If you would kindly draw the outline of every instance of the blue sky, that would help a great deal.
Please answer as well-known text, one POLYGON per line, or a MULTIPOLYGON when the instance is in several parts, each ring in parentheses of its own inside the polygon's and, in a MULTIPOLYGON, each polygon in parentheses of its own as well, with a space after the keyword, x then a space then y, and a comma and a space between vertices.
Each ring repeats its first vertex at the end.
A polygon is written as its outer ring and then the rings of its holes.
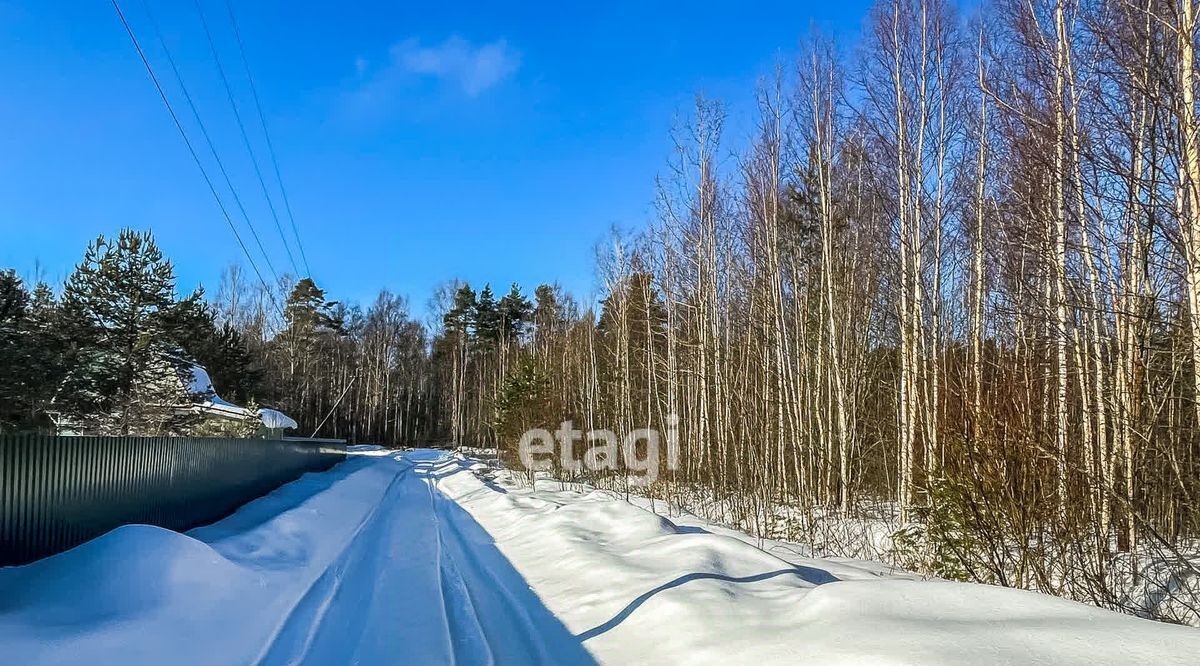
MULTIPOLYGON (((419 313, 435 284, 452 277, 504 287, 514 280, 530 291, 540 282, 557 281, 581 296, 593 290, 593 246, 611 227, 638 228, 652 215, 653 180, 669 159, 671 123, 700 90, 729 104, 731 142, 744 138, 755 83, 780 57, 789 58, 812 24, 843 38, 857 35, 869 3, 738 2, 470 3, 438 2, 304 2, 232 0, 313 275, 336 298, 368 302, 382 286, 409 296, 419 313)), ((214 290, 223 266, 244 259, 156 94, 108 1, 0 0, 0 265, 30 276, 38 265, 49 280, 62 280, 97 233, 113 234, 123 226, 152 229, 177 268, 182 291, 201 283, 214 290)), ((193 2, 147 1, 277 270, 290 268, 232 115, 193 2)), ((257 151, 267 156, 222 0, 201 0, 257 151)), ((140 0, 123 0, 123 7, 178 109, 200 142, 140 0)))

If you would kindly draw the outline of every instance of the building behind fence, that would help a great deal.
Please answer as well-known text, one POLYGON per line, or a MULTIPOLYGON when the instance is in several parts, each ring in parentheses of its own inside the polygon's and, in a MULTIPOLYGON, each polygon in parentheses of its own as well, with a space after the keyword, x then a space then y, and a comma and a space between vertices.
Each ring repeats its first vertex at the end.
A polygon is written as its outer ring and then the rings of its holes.
POLYGON ((345 443, 331 440, 102 437, 73 437, 30 434, 0 436, 0 566, 23 564, 73 547, 123 524, 144 523, 180 531, 216 521, 246 503, 307 472, 325 470, 345 458, 345 443))

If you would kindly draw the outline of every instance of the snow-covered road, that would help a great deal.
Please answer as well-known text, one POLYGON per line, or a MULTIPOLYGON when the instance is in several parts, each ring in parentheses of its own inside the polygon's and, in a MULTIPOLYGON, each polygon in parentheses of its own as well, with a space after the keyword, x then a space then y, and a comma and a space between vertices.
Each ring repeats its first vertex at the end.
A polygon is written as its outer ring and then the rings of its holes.
POLYGON ((346 664, 907 663, 1193 663, 1200 652, 1200 631, 1144 621, 1041 595, 991 587, 917 580, 873 563, 800 558, 780 544, 767 553, 746 536, 690 518, 672 521, 604 492, 540 483, 536 489, 489 477, 469 461, 436 451, 362 451, 331 471, 308 476, 246 506, 219 523, 182 534, 147 526, 126 526, 68 552, 27 566, 0 570, 0 664, 346 664))
POLYGON ((299 661, 320 664, 358 663, 483 664, 580 664, 595 663, 581 645, 545 607, 472 518, 436 489, 439 475, 445 473, 449 460, 439 453, 427 451, 375 461, 375 465, 394 463, 396 472, 381 499, 358 528, 349 546, 321 575, 293 610, 268 646, 262 664, 287 664, 299 661))

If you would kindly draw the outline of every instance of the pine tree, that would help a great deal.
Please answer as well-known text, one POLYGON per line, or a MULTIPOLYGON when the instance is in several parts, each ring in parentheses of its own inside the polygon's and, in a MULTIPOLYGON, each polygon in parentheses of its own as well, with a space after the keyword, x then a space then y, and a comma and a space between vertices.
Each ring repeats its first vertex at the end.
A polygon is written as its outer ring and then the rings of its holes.
MULTIPOLYGON (((175 303, 164 312, 164 325, 166 336, 179 347, 172 350, 172 354, 178 361, 177 367, 186 386, 191 387, 194 379, 193 368, 195 363, 207 368, 206 360, 215 332, 215 326, 208 305, 204 300, 204 290, 199 288, 189 296, 175 303)), ((190 400, 208 396, 191 395, 190 400)))
POLYGON ((179 358, 198 364, 206 369, 218 395, 239 404, 262 394, 262 372, 257 361, 251 353, 244 337, 230 321, 218 325, 216 308, 204 300, 205 293, 202 287, 175 305, 169 314, 169 325, 173 333, 172 338, 180 344, 179 358))
POLYGON ((466 380, 467 350, 476 325, 477 302, 475 291, 465 282, 454 294, 453 305, 444 317, 443 324, 451 352, 450 375, 450 438, 460 444, 464 437, 464 427, 465 416, 462 410, 466 399, 466 380))
POLYGON ((29 380, 28 369, 28 352, 31 344, 26 332, 30 298, 18 276, 12 270, 0 271, 0 430, 12 429, 18 426, 26 413, 27 398, 26 391, 29 380))
POLYGON ((501 327, 500 311, 490 284, 486 284, 479 294, 475 307, 474 321, 475 325, 475 336, 480 346, 486 349, 493 349, 499 339, 501 327))
POLYGON ((506 376, 498 394, 494 424, 500 456, 504 463, 517 468, 516 447, 523 433, 530 429, 552 425, 548 421, 551 398, 550 383, 544 373, 540 371, 532 358, 525 357, 506 376))
POLYGON ((285 329, 280 337, 289 361, 289 373, 293 379, 313 354, 322 336, 332 333, 336 334, 342 332, 344 322, 336 318, 333 313, 334 302, 327 301, 324 292, 309 278, 302 278, 293 288, 287 300, 284 311, 285 329))
POLYGON ((501 298, 498 304, 498 310, 500 329, 504 340, 511 342, 519 341, 525 332, 532 315, 533 307, 529 300, 522 294, 517 283, 513 283, 508 294, 501 298))
POLYGON ((556 296, 554 287, 547 284, 541 284, 535 290, 535 300, 536 304, 533 311, 533 324, 538 329, 551 327, 561 317, 561 307, 556 296))
POLYGON ((109 434, 158 434, 178 431, 184 420, 177 409, 182 399, 178 371, 169 358, 177 346, 170 336, 170 319, 174 302, 175 281, 172 265, 163 256, 149 232, 142 233, 123 229, 115 242, 101 236, 89 245, 85 256, 66 283, 62 304, 63 324, 70 344, 65 355, 66 375, 54 400, 54 408, 61 413, 66 423, 82 431, 109 434))
POLYGON ((452 307, 446 313, 443 318, 443 325, 447 333, 460 334, 466 334, 473 330, 476 305, 476 294, 469 284, 463 284, 455 293, 452 307))
POLYGON ((340 332, 345 324, 335 313, 338 303, 334 301, 327 301, 325 292, 317 286, 312 279, 307 277, 298 281, 293 288, 286 304, 284 314, 287 325, 291 330, 304 332, 307 336, 327 332, 340 332))
POLYGON ((215 331, 215 337, 202 360, 214 383, 224 397, 239 404, 248 404, 264 392, 262 370, 258 361, 251 352, 242 334, 231 323, 227 322, 215 331))
POLYGON ((34 289, 29 302, 28 314, 25 320, 26 338, 28 345, 24 360, 26 413, 18 428, 52 431, 53 425, 48 416, 52 401, 65 375, 63 356, 65 344, 58 302, 51 288, 45 282, 39 282, 34 289))
POLYGON ((629 335, 635 348, 644 348, 650 342, 650 338, 657 338, 663 335, 666 319, 665 307, 658 289, 653 284, 654 276, 647 272, 636 272, 624 280, 609 294, 601 301, 601 314, 596 328, 602 337, 614 332, 617 308, 626 308, 624 316, 628 318, 629 335))
POLYGON ((30 298, 24 287, 22 280, 16 275, 15 271, 10 269, 0 271, 0 333, 10 332, 15 328, 11 325, 21 319, 26 313, 30 298))
POLYGON ((323 406, 322 392, 326 386, 318 383, 326 360, 346 331, 343 316, 338 310, 338 303, 327 300, 324 290, 320 289, 311 278, 303 278, 296 283, 289 294, 284 310, 285 330, 276 338, 274 346, 282 352, 285 364, 281 377, 283 390, 279 398, 285 410, 313 415, 323 406))

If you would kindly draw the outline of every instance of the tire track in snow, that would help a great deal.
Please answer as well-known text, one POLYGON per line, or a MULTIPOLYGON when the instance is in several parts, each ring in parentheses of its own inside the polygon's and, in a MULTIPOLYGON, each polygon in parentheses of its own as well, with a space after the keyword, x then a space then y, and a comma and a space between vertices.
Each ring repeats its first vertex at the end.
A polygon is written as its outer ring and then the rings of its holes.
POLYGON ((450 640, 454 664, 464 660, 470 664, 493 665, 495 661, 465 582, 446 552, 441 525, 436 506, 437 500, 434 484, 422 479, 427 494, 430 516, 434 529, 434 537, 439 564, 437 568, 439 599, 450 640))
POLYGON ((591 657, 540 601, 487 535, 464 510, 437 490, 437 476, 446 458, 414 459, 396 458, 397 473, 336 558, 313 581, 285 617, 255 663, 271 666, 282 664, 324 664, 437 663, 487 666, 513 664, 595 664, 591 657))
MULTIPOLYGON (((442 598, 441 553, 438 532, 432 519, 434 510, 425 481, 414 477, 409 461, 398 461, 399 471, 339 557, 327 568, 293 610, 257 664, 311 664, 456 663, 460 640, 459 629, 449 620, 442 598)), ((471 657, 465 663, 485 663, 471 657)))
POLYGON ((486 662, 477 661, 479 655, 472 655, 471 663, 566 665, 571 664, 595 664, 594 659, 552 614, 546 609, 527 583, 500 552, 491 538, 464 509, 437 490, 439 463, 449 462, 449 456, 416 464, 416 475, 428 484, 446 570, 454 572, 466 594, 467 607, 488 648, 491 659, 486 662))
POLYGON ((378 540, 378 525, 384 514, 384 508, 394 500, 398 490, 411 471, 412 465, 401 467, 385 489, 378 502, 358 525, 340 553, 308 587, 303 595, 288 612, 255 663, 267 665, 302 663, 313 649, 323 622, 344 582, 348 571, 361 562, 378 540))

